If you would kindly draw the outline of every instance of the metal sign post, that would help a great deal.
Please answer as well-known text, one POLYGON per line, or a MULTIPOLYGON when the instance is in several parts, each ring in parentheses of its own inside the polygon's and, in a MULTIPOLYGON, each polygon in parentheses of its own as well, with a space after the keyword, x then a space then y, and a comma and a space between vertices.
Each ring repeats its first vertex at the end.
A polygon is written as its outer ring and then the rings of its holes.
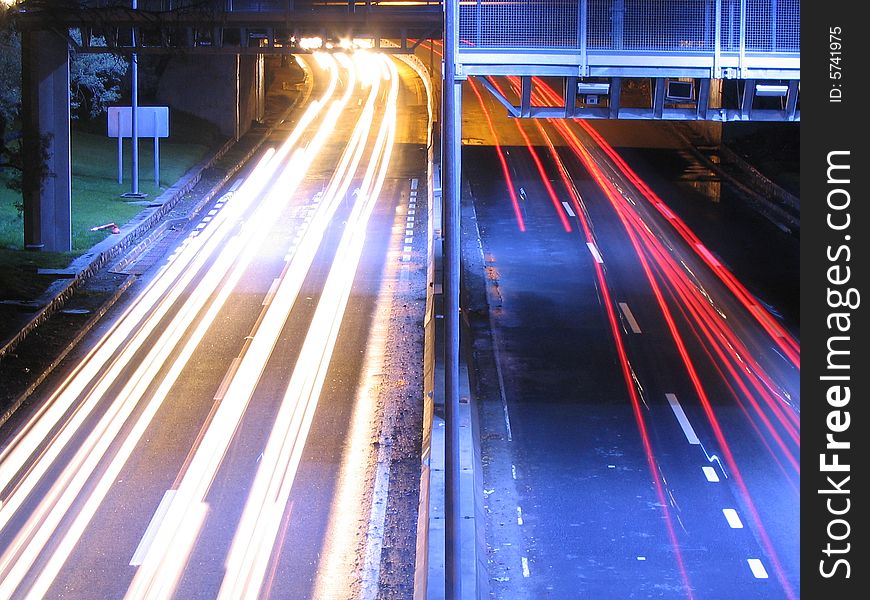
MULTIPOLYGON (((131 56, 131 77, 132 81, 131 90, 131 110, 132 114, 131 119, 132 152, 131 191, 123 195, 124 197, 143 198, 146 194, 140 193, 138 189, 138 114, 138 60, 137 53, 133 52, 131 56)), ((135 50, 136 44, 136 31, 134 26, 131 32, 132 45, 135 50)), ((137 10, 137 0, 132 0, 132 9, 137 10)))
MULTIPOLYGON (((169 106, 147 106, 138 108, 136 122, 137 135, 141 137, 151 137, 154 141, 154 177, 155 185, 159 187, 159 138, 169 136, 169 106)), ((132 107, 108 107, 108 137, 118 137, 118 184, 123 183, 123 138, 133 138, 133 112, 132 107)), ((124 197, 131 197, 128 193, 124 197)), ((135 172, 138 172, 138 164, 135 172)))

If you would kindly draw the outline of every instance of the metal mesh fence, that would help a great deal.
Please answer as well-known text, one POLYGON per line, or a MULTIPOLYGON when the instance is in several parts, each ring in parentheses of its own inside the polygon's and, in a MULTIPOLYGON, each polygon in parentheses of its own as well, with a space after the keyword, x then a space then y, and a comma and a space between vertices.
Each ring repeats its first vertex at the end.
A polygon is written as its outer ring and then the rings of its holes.
POLYGON ((747 9, 746 46, 748 50, 771 51, 797 51, 799 47, 800 0, 746 0, 747 9))
MULTIPOLYGON (((587 48, 614 51, 669 51, 710 53, 715 47, 717 0, 460 0, 460 43, 466 47, 503 48, 579 48, 584 34, 587 48), (586 12, 585 22, 581 22, 583 4, 586 12)), ((799 50, 800 0, 719 0, 720 28, 720 44, 723 51, 735 51, 740 47, 741 6, 745 5, 745 49, 769 52, 795 52, 799 50)))
POLYGON ((577 33, 579 0, 519 0, 505 2, 498 0, 460 0, 460 44, 470 47, 510 47, 565 48, 576 47, 578 43, 577 33))

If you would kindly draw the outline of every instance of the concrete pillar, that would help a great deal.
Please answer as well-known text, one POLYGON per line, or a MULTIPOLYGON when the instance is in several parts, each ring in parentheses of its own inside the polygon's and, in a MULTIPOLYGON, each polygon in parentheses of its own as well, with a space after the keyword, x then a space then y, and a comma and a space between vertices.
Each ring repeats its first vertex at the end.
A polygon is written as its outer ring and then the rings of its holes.
POLYGON ((71 221, 71 184, 69 62, 68 46, 66 40, 51 31, 24 31, 22 35, 22 113, 25 155, 23 180, 24 226, 25 248, 65 252, 72 250, 71 221), (45 134, 50 135, 47 148, 46 177, 40 183, 41 175, 40 141, 45 134))

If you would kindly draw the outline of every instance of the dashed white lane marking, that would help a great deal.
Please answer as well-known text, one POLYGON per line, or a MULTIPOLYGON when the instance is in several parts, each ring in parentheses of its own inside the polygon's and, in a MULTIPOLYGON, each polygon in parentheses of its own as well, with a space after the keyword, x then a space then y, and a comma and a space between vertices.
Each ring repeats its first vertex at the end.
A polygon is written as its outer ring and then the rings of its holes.
POLYGON ((409 244, 413 242, 413 236, 409 236, 405 238, 405 244, 409 244))
POLYGON ((522 511, 521 507, 517 506, 517 521, 518 525, 523 525, 524 521, 523 520, 522 511))
POLYGON ((619 306, 626 318, 632 331, 636 334, 641 333, 641 330, 632 312, 626 303, 620 301, 619 306))
POLYGON ((414 208, 409 208, 407 215, 412 215, 416 212, 414 208))
POLYGON ((411 179, 410 188, 412 190, 416 190, 418 186, 418 180, 417 178, 413 178, 411 179))
POLYGON ((644 556, 638 556, 635 558, 639 561, 646 561, 646 557, 644 556))
POLYGON ((516 466, 512 464, 511 467, 512 477, 515 481, 517 478, 517 473, 516 466))
POLYGON ((710 264, 714 267, 719 267, 720 263, 704 245, 698 242, 695 246, 699 253, 707 259, 710 264))
POLYGON ((760 559, 751 558, 746 560, 747 561, 752 572, 755 577, 761 579, 765 579, 769 577, 767 572, 765 568, 760 559))
POLYGON ((239 188, 244 181, 244 178, 238 178, 232 185, 229 190, 229 191, 234 192, 239 188))
POLYGON ((206 214, 209 216, 214 216, 219 211, 216 209, 212 209, 206 214))
POLYGON ((408 236, 412 236, 413 234, 413 229, 406 229, 405 234, 408 236))
POLYGON ((600 264, 604 262, 598 249, 595 244, 591 242, 587 242, 587 246, 592 254, 596 262, 600 264))
POLYGON ((694 430, 675 395, 667 392, 666 397, 689 443, 695 445, 701 444, 694 430))
POLYGON ((403 247, 403 252, 408 253, 412 251, 412 246, 408 245, 407 245, 403 247))
POLYGON ((266 306, 270 305, 276 293, 281 281, 279 278, 275 278, 272 283, 267 293, 262 302, 262 306, 266 306))
POLYGON ((409 262, 411 259, 412 258, 408 255, 403 255, 401 258, 402 262, 409 262))
POLYGON ((142 538, 133 555, 129 564, 132 566, 137 566, 141 565, 153 541, 157 534, 159 527, 167 512, 177 490, 167 490, 164 494, 142 538))
POLYGON ((705 475, 706 479, 710 482, 719 482, 720 480, 714 468, 709 466, 703 466, 702 469, 705 475))
POLYGON ((575 214, 568 203, 569 202, 563 201, 562 204, 568 216, 572 217, 576 216, 575 214))
POLYGON ((730 527, 736 529, 743 528, 742 522, 736 510, 731 508, 722 509, 723 513, 730 527))
POLYGON ((413 223, 415 218, 414 216, 408 216, 407 218, 407 222, 409 223, 413 223))
POLYGON ((530 577, 530 573, 528 559, 527 557, 523 556, 522 558, 521 556, 522 570, 523 576, 526 578, 530 577))

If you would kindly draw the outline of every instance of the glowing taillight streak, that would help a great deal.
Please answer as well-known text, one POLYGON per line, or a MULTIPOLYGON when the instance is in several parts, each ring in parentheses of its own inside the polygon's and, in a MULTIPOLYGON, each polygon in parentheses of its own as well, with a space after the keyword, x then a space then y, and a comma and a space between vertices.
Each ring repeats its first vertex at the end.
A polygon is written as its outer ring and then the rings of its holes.
MULTIPOLYGON (((646 424, 642 411, 634 375, 630 366, 622 337, 619 332, 618 320, 604 272, 603 263, 592 260, 600 290, 604 298, 604 306, 611 332, 620 361, 620 366, 645 454, 650 475, 655 487, 659 502, 662 507, 667 531, 686 593, 689 598, 693 598, 692 587, 684 563, 668 506, 670 505, 665 494, 646 424)), ((566 189, 575 205, 585 240, 589 244, 596 244, 583 204, 576 191, 575 187, 569 183, 566 170, 559 157, 551 140, 543 128, 538 124, 541 133, 554 159, 559 165, 559 171, 566 189)))
POLYGON ((335 258, 264 452, 226 563, 227 571, 218 597, 232 599, 259 598, 297 468, 331 358, 366 238, 367 225, 382 186, 392 150, 396 124, 397 74, 394 66, 390 61, 391 85, 385 114, 375 145, 379 158, 370 162, 365 173, 360 193, 348 219, 348 225, 338 247, 335 258))
MULTIPOLYGON (((127 593, 128 598, 171 596, 190 555, 166 551, 179 545, 188 549, 192 548, 197 531, 188 531, 185 537, 179 539, 177 525, 186 521, 188 513, 198 510, 212 481, 282 330, 287 317, 293 306, 332 216, 348 190, 365 144, 364 132, 371 124, 371 114, 378 91, 377 85, 373 85, 369 95, 369 100, 340 163, 338 172, 324 196, 313 219, 286 268, 273 298, 225 393, 223 398, 196 450, 170 507, 146 556, 127 593)), ((346 94, 344 102, 338 101, 331 107, 330 114, 308 148, 309 159, 313 160, 326 139, 333 131, 336 120, 351 94, 346 94)))
MULTIPOLYGON (((753 318, 772 336, 774 341, 782 350, 796 367, 800 368, 800 345, 767 311, 759 308, 754 297, 731 272, 705 252, 699 251, 699 256, 752 314, 753 318)), ((624 160, 591 125, 580 119, 580 125, 595 141, 619 169, 667 220, 692 248, 704 248, 703 244, 686 224, 667 209, 666 205, 630 167, 624 160)), ((534 78, 539 88, 551 100, 560 98, 555 91, 538 78, 534 78)))
MULTIPOLYGON (((512 119, 521 135, 532 158, 541 181, 544 186, 560 220, 566 232, 571 232, 572 228, 567 217, 561 209, 560 201, 555 191, 545 170, 539 155, 522 124, 522 119, 512 119)), ((491 82, 502 95, 504 94, 494 78, 488 78, 491 82)))
MULTIPOLYGON (((657 260, 662 266, 662 273, 677 285, 684 290, 683 301, 686 305, 697 298, 699 293, 703 294, 704 302, 699 301, 696 316, 715 329, 716 333, 708 336, 708 341, 713 347, 725 340, 731 359, 739 363, 747 362, 753 369, 741 368, 746 373, 756 373, 751 381, 757 392, 777 416, 795 442, 799 444, 799 437, 796 426, 798 417, 794 412, 784 410, 779 401, 775 401, 768 391, 774 387, 750 353, 710 305, 709 298, 697 285, 689 285, 682 274, 682 270, 677 268, 671 253, 662 249, 662 244, 634 210, 625 207, 620 200, 623 196, 610 180, 602 173, 589 152, 570 131, 564 131, 563 135, 571 147, 602 188, 609 190, 606 195, 611 202, 645 240, 642 247, 656 252, 657 260)), ((774 436, 778 437, 772 425, 763 414, 755 401, 754 396, 750 394, 747 398, 756 408, 774 436)), ((564 130, 569 129, 562 123, 556 123, 558 128, 564 130)), ((780 446, 787 452, 785 445, 780 446)))
POLYGON ((510 174, 508 165, 502 148, 498 141, 498 136, 489 112, 485 105, 483 98, 473 79, 469 79, 468 82, 473 92, 477 98, 484 113, 485 119, 493 139, 494 144, 500 164, 519 229, 523 233, 526 229, 524 219, 519 204, 516 191, 510 174))
POLYGON ((621 195, 610 180, 604 176, 586 149, 578 143, 572 146, 581 158, 593 177, 610 200, 630 239, 655 296, 682 361, 719 445, 736 485, 740 491, 760 538, 761 543, 773 563, 779 579, 788 597, 794 599, 794 593, 789 582, 784 574, 776 552, 769 538, 731 451, 691 357, 662 294, 660 287, 652 272, 635 230, 627 220, 626 210, 618 199, 621 195))

